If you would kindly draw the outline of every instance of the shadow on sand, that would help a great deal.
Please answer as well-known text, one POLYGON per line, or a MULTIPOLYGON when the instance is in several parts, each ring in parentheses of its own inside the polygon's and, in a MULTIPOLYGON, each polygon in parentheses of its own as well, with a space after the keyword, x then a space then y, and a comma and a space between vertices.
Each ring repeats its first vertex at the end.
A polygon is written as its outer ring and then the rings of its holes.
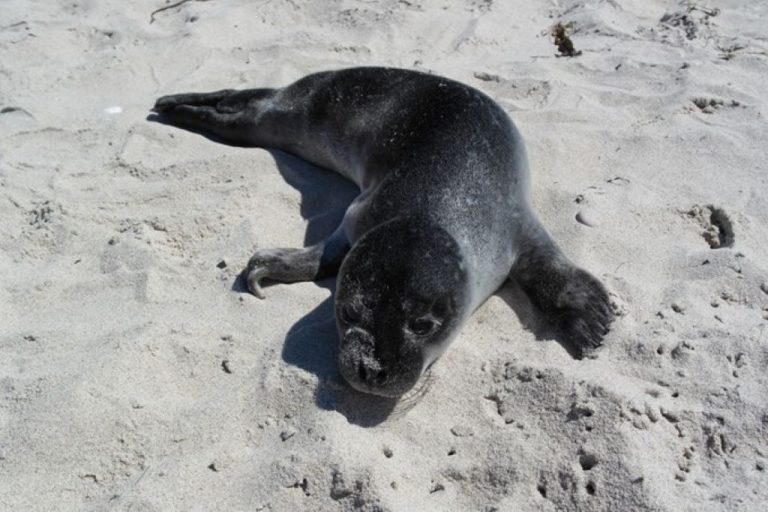
POLYGON ((578 358, 578 352, 575 347, 552 326, 548 324, 543 315, 530 301, 526 295, 516 282, 509 280, 494 294, 503 299, 511 310, 517 317, 524 330, 531 332, 537 341, 554 341, 561 345, 569 354, 572 358, 578 358))
MULTIPOLYGON (((312 373, 318 377, 318 385, 315 391, 315 402, 321 409, 339 411, 351 423, 366 427, 374 426, 386 420, 397 404, 397 400, 360 393, 349 387, 340 376, 337 363, 338 335, 335 321, 333 301, 336 284, 335 277, 316 282, 318 286, 329 290, 332 295, 294 324, 286 335, 282 356, 285 362, 312 373)), ((269 150, 276 162, 279 171, 287 183, 301 193, 300 215, 308 222, 304 240, 304 246, 313 245, 331 234, 341 222, 348 206, 359 193, 355 185, 335 173, 318 167, 290 154, 277 150, 269 150)), ((240 275, 232 288, 243 293, 248 293, 243 275, 240 275)))
MULTIPOLYGON (((370 427, 380 424, 388 418, 398 403, 397 399, 378 397, 358 392, 346 385, 339 373, 337 364, 338 340, 333 303, 336 281, 333 277, 317 282, 317 285, 331 291, 332 295, 293 325, 286 336, 282 354, 284 361, 317 375, 318 384, 315 394, 315 402, 321 409, 338 411, 351 423, 365 427, 370 427)), ((348 206, 359 193, 358 188, 351 182, 331 171, 313 165, 298 157, 276 149, 268 149, 285 181, 301 193, 301 206, 300 213, 307 223, 303 246, 313 245, 331 234, 341 222, 348 206)), ((239 293, 248 293, 245 276, 241 273, 232 284, 232 290, 239 293)), ((230 145, 230 143, 202 130, 189 130, 215 142, 230 145)), ((147 121, 171 125, 159 114, 153 113, 146 117, 147 121)))

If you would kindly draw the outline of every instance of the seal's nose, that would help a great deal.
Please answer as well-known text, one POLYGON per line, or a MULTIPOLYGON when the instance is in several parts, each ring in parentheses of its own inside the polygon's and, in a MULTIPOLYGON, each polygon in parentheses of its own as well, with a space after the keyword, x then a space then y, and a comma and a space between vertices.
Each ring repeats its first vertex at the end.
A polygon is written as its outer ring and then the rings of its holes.
POLYGON ((342 339, 342 345, 339 360, 341 372, 345 379, 354 387, 363 390, 377 389, 386 383, 388 374, 384 367, 383 362, 376 354, 374 337, 368 332, 358 328, 352 328, 347 331, 342 339))
POLYGON ((372 364, 365 360, 360 361, 358 365, 358 377, 360 378, 360 382, 370 385, 380 384, 386 380, 386 371, 376 362, 372 364))

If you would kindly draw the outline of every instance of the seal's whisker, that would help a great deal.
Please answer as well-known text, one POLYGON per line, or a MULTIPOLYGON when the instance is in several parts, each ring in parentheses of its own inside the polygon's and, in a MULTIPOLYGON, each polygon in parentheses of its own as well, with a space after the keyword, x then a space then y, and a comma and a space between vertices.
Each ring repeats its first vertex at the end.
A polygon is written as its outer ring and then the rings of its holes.
POLYGON ((434 373, 431 369, 427 369, 416 385, 408 392, 401 397, 396 404, 389 417, 391 419, 396 419, 404 415, 418 404, 430 390, 436 379, 434 373))

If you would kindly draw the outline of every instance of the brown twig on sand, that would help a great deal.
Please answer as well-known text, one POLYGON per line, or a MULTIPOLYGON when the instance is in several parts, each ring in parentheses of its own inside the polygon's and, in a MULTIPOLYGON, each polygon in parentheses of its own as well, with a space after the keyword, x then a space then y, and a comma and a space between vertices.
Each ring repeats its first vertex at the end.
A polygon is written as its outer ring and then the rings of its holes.
POLYGON ((169 5, 165 6, 155 10, 151 13, 150 18, 150 25, 155 21, 155 15, 163 11, 177 7, 191 1, 197 1, 201 2, 210 0, 181 0, 169 5))
POLYGON ((560 56, 573 57, 580 55, 583 52, 575 50, 573 43, 567 33, 567 32, 572 26, 569 24, 564 25, 559 22, 551 28, 550 34, 554 39, 554 43, 558 48, 559 53, 560 51, 560 56))

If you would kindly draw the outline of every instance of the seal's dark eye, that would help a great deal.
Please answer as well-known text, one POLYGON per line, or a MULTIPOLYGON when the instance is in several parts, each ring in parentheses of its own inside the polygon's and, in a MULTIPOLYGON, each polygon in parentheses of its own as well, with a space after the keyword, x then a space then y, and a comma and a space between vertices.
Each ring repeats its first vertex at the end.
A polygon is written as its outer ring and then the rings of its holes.
POLYGON ((360 322, 361 318, 360 312, 358 308, 351 304, 347 304, 342 307, 341 312, 341 320, 348 324, 354 325, 360 322))
POLYGON ((413 320, 408 323, 408 328, 410 331, 418 336, 425 336, 433 332, 433 331, 437 325, 436 322, 429 318, 420 318, 413 320))

